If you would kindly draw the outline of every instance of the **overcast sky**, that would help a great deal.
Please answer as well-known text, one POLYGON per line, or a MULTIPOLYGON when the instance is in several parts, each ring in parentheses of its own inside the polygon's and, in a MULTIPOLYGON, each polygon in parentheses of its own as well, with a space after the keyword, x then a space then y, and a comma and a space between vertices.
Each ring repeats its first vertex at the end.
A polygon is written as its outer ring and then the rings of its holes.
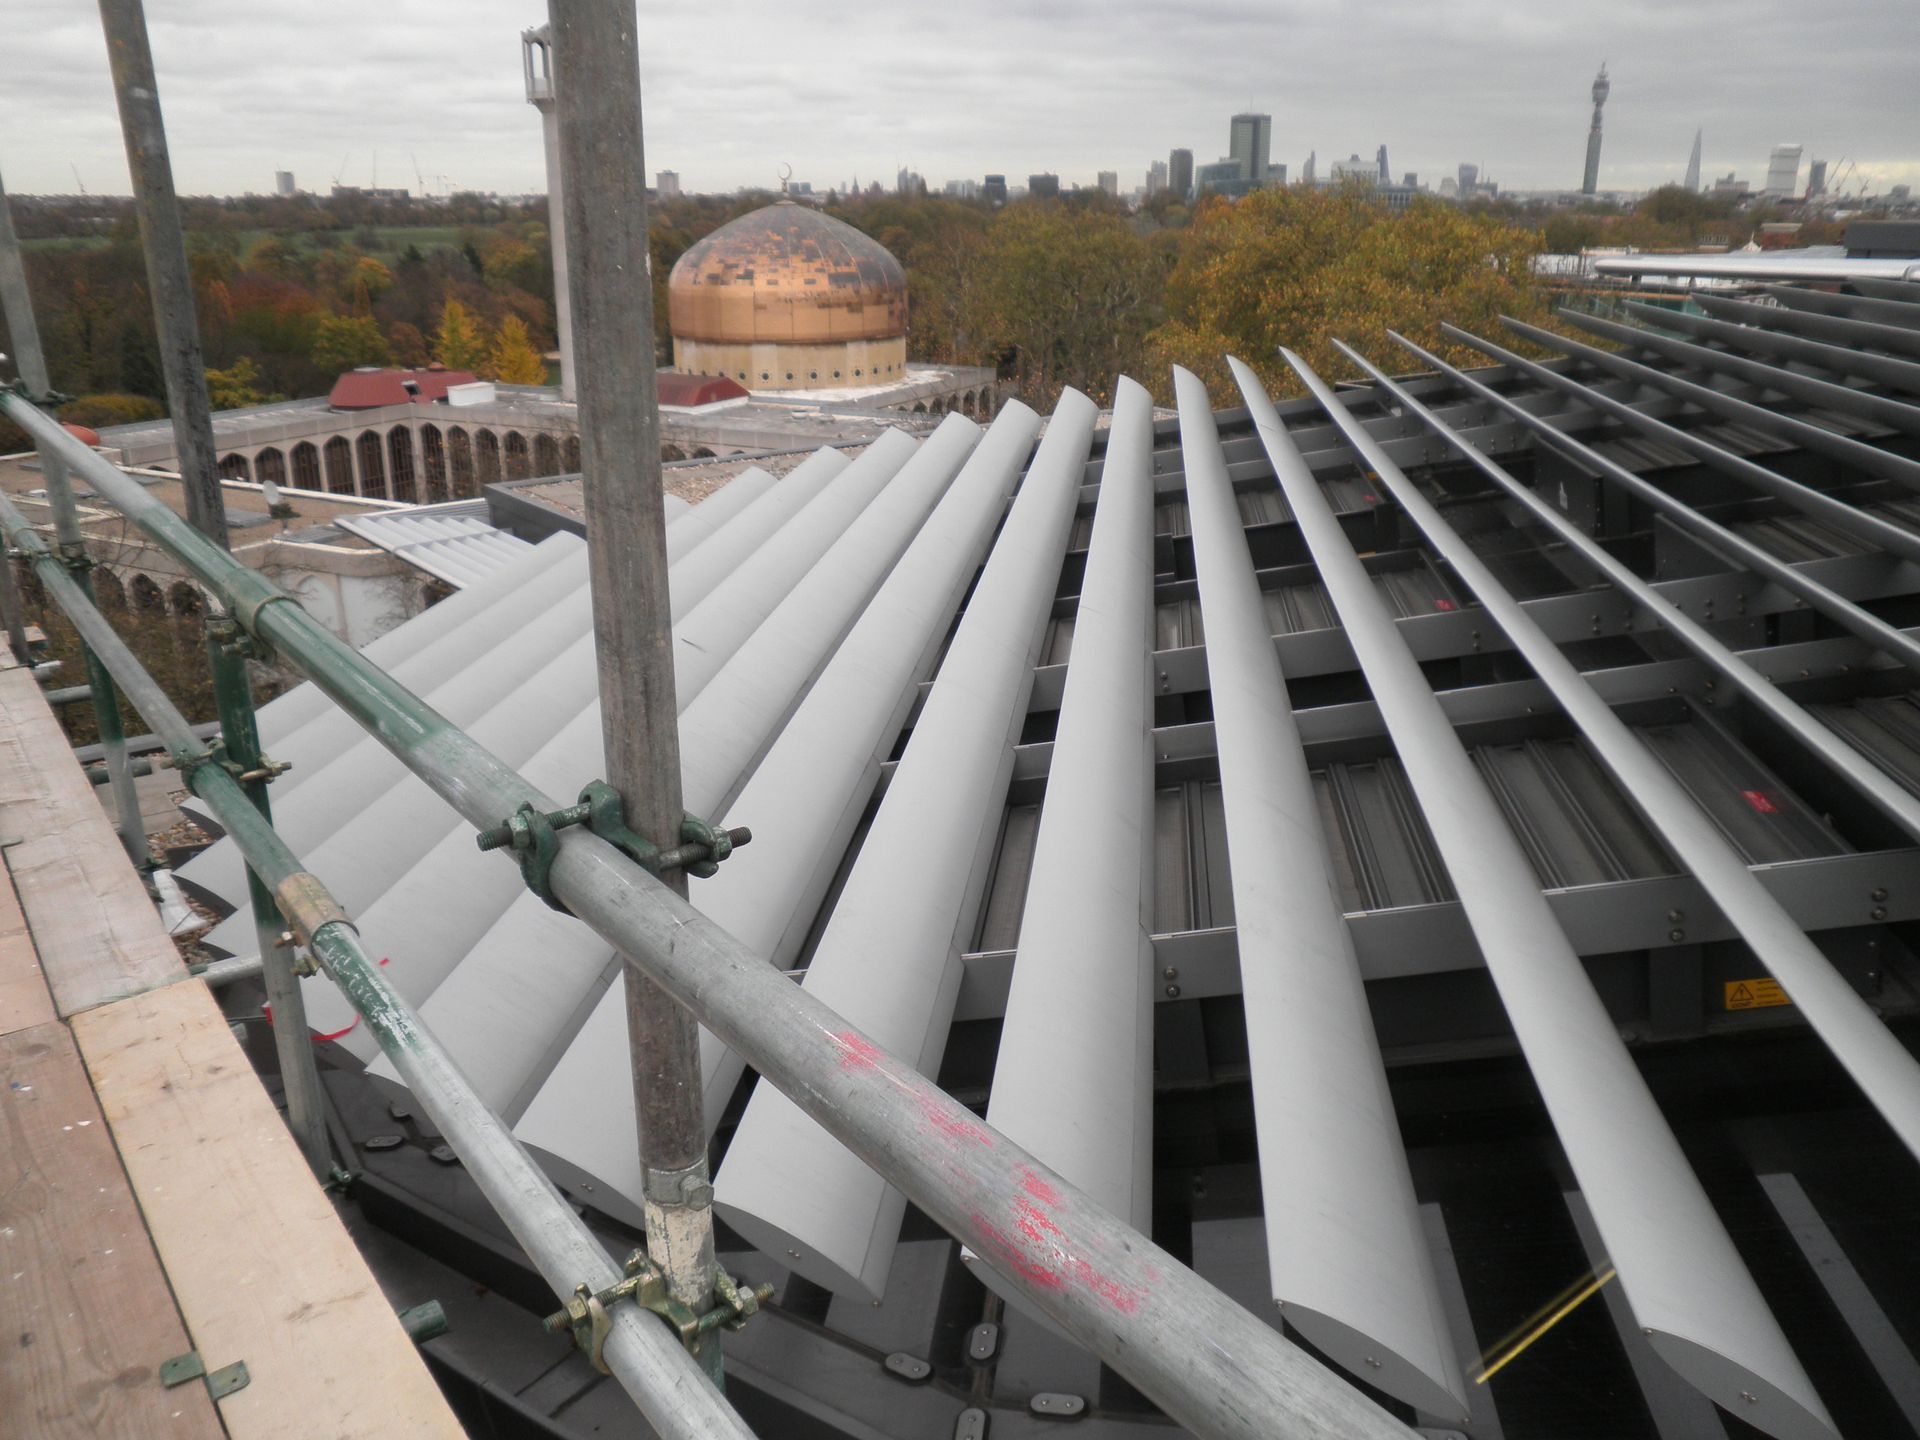
MULTIPOLYGON (((1920 180, 1920 93, 1914 82, 1920 11, 1914 0, 1364 0, 985 0, 824 5, 817 0, 731 0, 715 5, 640 0, 648 171, 675 168, 690 191, 774 184, 783 161, 818 189, 916 168, 935 187, 948 178, 1054 170, 1070 185, 1114 168, 1126 190, 1142 182, 1147 162, 1183 145, 1203 163, 1226 151, 1229 114, 1244 107, 1274 116, 1273 158, 1296 176, 1310 148, 1321 163, 1386 143, 1395 176, 1413 169, 1429 184, 1467 160, 1510 189, 1577 187, 1583 162, 1590 81, 1603 58, 1611 64, 1601 188, 1638 189, 1681 179, 1695 127, 1705 129, 1703 179, 1733 171, 1759 187, 1774 142, 1802 141, 1808 159, 1853 160, 1875 188, 1920 180)), ((538 115, 523 102, 518 31, 545 18, 539 0, 146 0, 177 182, 185 193, 269 192, 276 168, 292 169, 304 189, 373 180, 388 185, 445 186, 519 193, 544 187, 538 115)), ((96 8, 89 0, 5 0, 5 64, 0 66, 0 170, 10 191, 73 193, 75 167, 90 192, 126 193, 128 183, 96 8)))

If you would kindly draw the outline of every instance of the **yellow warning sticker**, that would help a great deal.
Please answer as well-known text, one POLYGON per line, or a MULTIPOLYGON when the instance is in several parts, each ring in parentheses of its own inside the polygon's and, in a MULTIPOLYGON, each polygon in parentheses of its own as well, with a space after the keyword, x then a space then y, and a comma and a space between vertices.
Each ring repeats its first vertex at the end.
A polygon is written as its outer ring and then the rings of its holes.
POLYGON ((1724 1007, 1728 1012, 1789 1005, 1793 1002, 1775 980, 1763 978, 1724 983, 1724 1007))

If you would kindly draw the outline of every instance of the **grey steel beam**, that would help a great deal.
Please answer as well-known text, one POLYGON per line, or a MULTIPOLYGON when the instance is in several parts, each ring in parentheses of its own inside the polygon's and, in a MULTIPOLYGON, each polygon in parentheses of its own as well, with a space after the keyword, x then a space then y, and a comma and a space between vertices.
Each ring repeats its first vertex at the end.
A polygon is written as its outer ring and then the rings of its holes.
POLYGON ((1151 396, 1124 377, 1115 398, 1075 637, 1020 925, 1017 955, 986 1115, 990 1124, 1028 1147, 1108 1209, 1146 1231, 1151 1228, 1153 982, 1151 931, 1153 539, 1151 472, 1151 396), (1060 1019, 1073 1014, 1072 1042, 1064 1045, 1060 1019))
MULTIPOLYGON (((779 970, 788 968, 860 820, 914 691, 915 678, 929 672, 1001 519, 1041 420, 1016 400, 1004 406, 946 494, 918 529, 869 601, 857 571, 879 559, 863 534, 852 533, 848 561, 817 567, 799 589, 802 615, 844 606, 849 585, 866 605, 724 815, 753 825, 757 842, 736 854, 694 894, 699 911, 779 970)), ((616 1141, 619 1095, 603 1098, 602 1078, 624 1040, 618 1001, 610 994, 599 1001, 520 1117, 515 1132, 547 1159, 550 1173, 579 1196, 618 1216, 640 1182, 635 1157, 616 1141)), ((702 1037, 708 1129, 716 1127, 743 1071, 743 1059, 708 1033, 702 1037)), ((749 643, 771 665, 792 663, 792 641, 772 636, 749 643)), ((740 722, 730 705, 703 717, 732 734, 740 722)), ((743 651, 743 669, 762 663, 743 651)))
MULTIPOLYGON (((1902 1141, 1920 1157, 1920 1065, 1754 877, 1724 835, 1547 636, 1534 625, 1476 552, 1458 536, 1423 493, 1356 426, 1346 431, 1357 452, 1441 556, 1454 568, 1585 736, 1596 755, 1677 858, 1707 890, 1718 910, 1734 927, 1902 1141)), ((1337 422, 1345 411, 1321 379, 1291 354, 1287 360, 1337 422)), ((1366 366, 1357 352, 1335 341, 1349 359, 1366 366)))
POLYGON ((1920 364, 1830 343, 1628 301, 1623 309, 1646 325, 1674 330, 1751 353, 1775 356, 1786 362, 1797 362, 1843 376, 1851 376, 1911 395, 1920 393, 1920 364))
POLYGON ((1898 355, 1920 357, 1920 333, 1905 326, 1884 325, 1857 319, 1773 305, 1762 305, 1700 292, 1691 297, 1707 313, 1718 318, 1808 337, 1830 344, 1864 348, 1898 355))
MULTIPOLYGON (((1920 463, 1851 437, 1838 434, 1804 420, 1662 371, 1645 382, 1723 419, 1751 427, 1874 476, 1920 491, 1920 463)), ((1503 324, 1529 342, 1576 356, 1611 374, 1635 375, 1616 362, 1624 358, 1504 316, 1503 324)), ((1452 325, 1443 325, 1443 334, 1494 357, 1513 354, 1452 325)))
MULTIPOLYGON (((1891 398, 1718 350, 1562 308, 1555 313, 1564 322, 1614 343, 1652 351, 1680 365, 1727 376, 1814 407, 1829 410, 1910 435, 1920 434, 1920 409, 1899 399, 1891 398)), ((1567 342, 1557 337, 1549 343, 1564 350, 1567 342)))
MULTIPOLYGON (((1583 443, 1546 428, 1535 428, 1535 432, 1577 463, 1598 473, 1665 517, 1717 557, 1769 579, 1804 599, 1808 605, 1853 635, 1894 658, 1920 675, 1920 643, 1796 569, 1583 443)), ((1486 341, 1473 338, 1474 347, 1497 353, 1501 349, 1486 341)))
POLYGON ((1920 328, 1920 310, 1904 302, 1779 284, 1771 284, 1765 287, 1767 293, 1781 304, 1792 308, 1824 314, 1846 316, 1874 323, 1882 323, 1911 328, 1920 328))
MULTIPOLYGON (((1572 1169, 1586 1194, 1638 1319, 1666 1360, 1705 1393, 1778 1437, 1833 1437, 1832 1425, 1631 1059, 1591 981, 1543 898, 1526 857, 1441 709, 1310 475, 1298 463, 1278 425, 1261 426, 1276 473, 1353 644, 1572 1169)), ((1270 403, 1253 372, 1231 360, 1243 395, 1258 417, 1270 403)))
POLYGON ((1911 305, 1920 305, 1920 283, 1915 283, 1911 278, 1899 280, 1864 277, 1852 277, 1847 282, 1851 289, 1863 297, 1896 302, 1911 305))
POLYGON ((1195 553, 1204 615, 1249 1049, 1272 1294, 1285 1321, 1351 1373, 1420 1409, 1466 1420, 1465 1383, 1443 1313, 1397 1121, 1314 792, 1216 437, 1204 387, 1188 372, 1175 370, 1195 553))
MULTIPOLYGON (((1142 1234, 1096 1205, 1025 1150, 993 1132, 908 1062, 889 1052, 662 886, 619 850, 582 826, 562 830, 550 876, 556 893, 613 948, 637 957, 724 1042, 840 1141, 877 1166, 936 1224, 981 1253, 999 1256, 1034 1306, 1202 1440, 1268 1440, 1277 1424, 1302 1440, 1408 1435, 1407 1427, 1299 1351, 1142 1234), (1037 1204, 1048 1228, 1019 1224, 1037 1204)), ((54 444, 100 494, 200 580, 230 601, 249 629, 370 728, 472 826, 492 827, 524 805, 551 812, 557 803, 329 632, 273 583, 206 541, 166 507, 18 397, 0 392, 0 409, 40 443, 54 444)), ((412 1014, 376 1000, 375 1024, 399 1044, 412 1014)))
MULTIPOLYGON (((1576 380, 1535 365, 1529 371, 1533 378, 1582 399, 1585 403, 1643 433, 1680 448, 1703 463, 1875 547, 1910 560, 1920 561, 1920 535, 1730 452, 1699 433, 1678 428, 1619 401, 1588 391, 1576 380)), ((1591 358, 1617 374, 1634 376, 1650 387, 1659 385, 1663 373, 1616 355, 1601 359, 1598 351, 1591 358)))
MULTIPOLYGON (((1097 410, 1084 394, 1064 392, 937 672, 934 689, 814 952, 805 990, 930 1076, 936 1071, 948 1037, 961 972, 959 934, 971 924, 1000 827, 1003 796, 1061 563, 1097 410)), ((816 1283, 876 1300, 884 1291, 905 1210, 905 1197, 779 1091, 762 1085, 750 1100, 716 1179, 714 1203, 722 1218, 760 1250, 816 1283)), ((1024 1263, 1015 1244, 983 1238, 968 1243, 1001 1285, 1024 1263)))

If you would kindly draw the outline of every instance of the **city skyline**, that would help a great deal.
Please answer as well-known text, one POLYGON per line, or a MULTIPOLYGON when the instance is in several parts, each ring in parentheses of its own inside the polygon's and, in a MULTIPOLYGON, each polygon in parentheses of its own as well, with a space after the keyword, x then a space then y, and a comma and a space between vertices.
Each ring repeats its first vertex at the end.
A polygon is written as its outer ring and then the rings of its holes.
MULTIPOLYGON (((887 184, 902 167, 922 173, 935 191, 950 179, 1049 172, 1091 189, 1100 170, 1117 170, 1125 194, 1174 148, 1191 148, 1199 165, 1228 153, 1235 111, 1272 114, 1271 160, 1297 174, 1308 152, 1370 155, 1385 142, 1400 169, 1441 176, 1471 157, 1515 190, 1578 189, 1594 68, 1606 58, 1614 85, 1598 188, 1635 191, 1682 180, 1695 129, 1706 132, 1703 175, 1738 174, 1760 189, 1772 147, 1790 138, 1875 188, 1920 183, 1920 131, 1903 74, 1911 13, 1886 0, 1862 4, 1841 28, 1782 0, 1670 10, 1629 0, 1575 26, 1481 0, 1430 11, 1387 2, 1377 49, 1353 51, 1335 18, 1312 7, 1206 0, 1180 7, 1181 47, 1164 45, 1165 7, 1101 10, 1072 3, 1038 15, 999 0, 960 15, 902 6, 870 28, 875 65, 835 65, 840 38, 813 17, 757 0, 740 0, 730 31, 757 40, 716 70, 712 41, 684 12, 642 6, 648 170, 675 169, 690 192, 776 187, 783 162, 819 192, 853 175, 887 184), (1703 22, 1716 30, 1713 66, 1693 58, 1703 22), (1270 39, 1287 35, 1278 63, 1270 39)), ((537 193, 544 185, 539 124, 521 96, 518 32, 544 19, 544 5, 474 0, 451 21, 356 3, 296 14, 179 0, 150 18, 180 188, 186 193, 271 193, 276 170, 292 170, 303 190, 324 192, 332 182, 398 186, 537 193)), ((90 192, 125 194, 129 185, 93 7, 66 0, 18 0, 11 28, 21 63, 0 76, 0 171, 16 193, 73 193, 75 168, 90 192)))

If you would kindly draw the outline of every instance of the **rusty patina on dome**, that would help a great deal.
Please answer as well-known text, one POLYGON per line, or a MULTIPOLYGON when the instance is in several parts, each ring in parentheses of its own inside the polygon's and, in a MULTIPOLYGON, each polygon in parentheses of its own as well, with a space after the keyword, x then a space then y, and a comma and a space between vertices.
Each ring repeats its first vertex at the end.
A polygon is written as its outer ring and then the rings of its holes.
POLYGON ((677 340, 722 344, 816 344, 903 337, 907 330, 907 286, 903 268, 886 249, 850 226, 806 206, 784 200, 730 222, 693 245, 674 266, 669 279, 670 330, 677 340))

